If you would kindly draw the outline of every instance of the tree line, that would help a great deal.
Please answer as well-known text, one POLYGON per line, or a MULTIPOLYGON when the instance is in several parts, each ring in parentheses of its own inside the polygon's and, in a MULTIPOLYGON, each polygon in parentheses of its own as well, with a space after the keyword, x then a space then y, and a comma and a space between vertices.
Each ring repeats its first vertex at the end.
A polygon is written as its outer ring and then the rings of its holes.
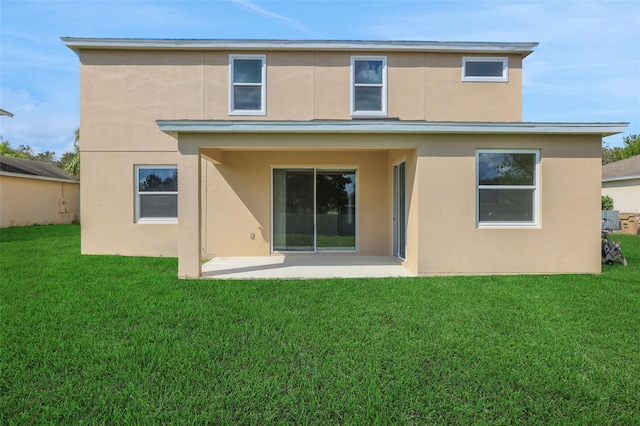
POLYGON ((623 137, 623 147, 609 147, 607 143, 603 141, 602 152, 602 163, 603 165, 624 159, 638 155, 640 155, 640 133, 623 137))
POLYGON ((18 145, 18 147, 13 147, 9 141, 0 136, 0 155, 11 157, 29 159, 53 164, 76 176, 80 175, 79 131, 80 129, 76 129, 74 137, 74 152, 64 152, 57 160, 55 151, 47 151, 35 153, 31 147, 26 145, 18 145))

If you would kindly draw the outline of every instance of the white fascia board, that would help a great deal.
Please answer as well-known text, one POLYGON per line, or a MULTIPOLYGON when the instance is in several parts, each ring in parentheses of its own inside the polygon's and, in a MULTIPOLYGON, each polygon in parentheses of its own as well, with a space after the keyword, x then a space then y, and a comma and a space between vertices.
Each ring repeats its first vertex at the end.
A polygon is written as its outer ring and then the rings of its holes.
POLYGON ((611 182, 627 180, 631 180, 640 179, 640 175, 632 175, 630 176, 622 176, 616 177, 604 178, 603 177, 602 182, 611 182))
POLYGON ((532 53, 538 42, 444 42, 422 41, 373 41, 351 40, 218 40, 196 39, 137 39, 60 37, 66 46, 77 52, 81 49, 103 49, 174 50, 178 49, 191 50, 223 50, 228 51, 259 50, 288 50, 374 52, 383 51, 449 52, 488 53, 486 54, 505 53, 520 54, 524 57, 532 53))
POLYGON ((47 177, 35 175, 30 175, 10 172, 0 171, 0 176, 14 177, 19 178, 33 179, 40 180, 57 182, 77 184, 81 182, 74 180, 59 178, 47 177))
POLYGON ((249 120, 235 121, 201 120, 158 120, 157 125, 161 131, 175 135, 179 133, 366 133, 461 134, 469 133, 502 134, 590 134, 607 136, 623 132, 629 123, 515 123, 473 122, 419 122, 368 120, 338 121, 256 121, 249 120))

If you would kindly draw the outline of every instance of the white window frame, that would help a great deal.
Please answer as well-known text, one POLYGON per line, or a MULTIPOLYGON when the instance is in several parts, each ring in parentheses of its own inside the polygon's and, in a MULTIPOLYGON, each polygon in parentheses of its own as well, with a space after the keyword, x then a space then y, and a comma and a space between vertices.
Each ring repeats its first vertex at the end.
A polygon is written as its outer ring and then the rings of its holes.
POLYGON ((540 176, 540 150, 522 149, 476 149, 476 171, 475 175, 476 197, 476 226, 479 228, 526 228, 539 227, 539 218, 540 204, 539 200, 540 176), (479 158, 482 153, 519 154, 535 154, 535 170, 534 185, 479 185, 480 178, 479 173, 480 173, 479 158), (480 221, 480 189, 507 190, 533 190, 532 220, 525 222, 512 221, 498 222, 484 222, 480 221))
POLYGON ((361 117, 376 116, 387 116, 387 56, 351 56, 350 77, 351 96, 350 105, 351 116, 361 117), (382 61, 382 84, 355 84, 355 62, 360 60, 371 61, 382 61), (359 111, 355 110, 355 87, 381 87, 381 111, 359 111))
MULTIPOLYGON (((139 178, 140 176, 139 171, 142 169, 173 169, 177 170, 177 165, 143 165, 135 165, 134 170, 135 178, 134 176, 135 194, 135 223, 177 223, 179 217, 158 217, 148 218, 140 216, 140 203, 139 178)), ((144 192, 145 195, 167 195, 178 194, 178 191, 154 191, 150 192, 144 192)))
POLYGON ((462 58, 462 82, 508 82, 508 57, 483 57, 485 56, 473 57, 466 56, 462 58), (498 62, 502 63, 502 76, 466 76, 466 64, 469 62, 498 62))
POLYGON ((266 115, 266 55, 246 54, 231 54, 229 57, 229 115, 239 115, 262 116, 266 115), (258 59, 262 61, 261 72, 261 83, 234 83, 234 67, 236 59, 258 59), (235 86, 244 86, 261 87, 261 106, 259 110, 250 110, 234 109, 235 102, 234 91, 235 86))

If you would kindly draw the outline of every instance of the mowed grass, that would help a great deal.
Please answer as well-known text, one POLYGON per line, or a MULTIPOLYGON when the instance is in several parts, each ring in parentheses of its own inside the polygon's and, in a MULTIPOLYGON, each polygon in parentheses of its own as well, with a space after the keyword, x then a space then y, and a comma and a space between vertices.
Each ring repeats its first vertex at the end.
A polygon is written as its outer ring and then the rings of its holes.
POLYGON ((59 226, 0 229, 0 424, 170 424, 577 424, 640 424, 640 237, 618 236, 630 266, 604 266, 602 275, 466 277, 284 281, 244 281, 178 280, 176 259, 79 255, 79 226, 59 226))

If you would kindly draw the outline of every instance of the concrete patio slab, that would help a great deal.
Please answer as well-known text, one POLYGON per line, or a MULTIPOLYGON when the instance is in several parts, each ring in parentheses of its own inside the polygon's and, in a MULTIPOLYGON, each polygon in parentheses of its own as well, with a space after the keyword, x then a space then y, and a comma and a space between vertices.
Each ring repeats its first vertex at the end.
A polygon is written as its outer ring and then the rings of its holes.
POLYGON ((340 278, 389 277, 406 277, 415 276, 401 265, 395 258, 382 256, 316 255, 287 255, 283 256, 245 257, 217 257, 202 265, 202 274, 203 278, 228 279, 307 279, 340 278))

